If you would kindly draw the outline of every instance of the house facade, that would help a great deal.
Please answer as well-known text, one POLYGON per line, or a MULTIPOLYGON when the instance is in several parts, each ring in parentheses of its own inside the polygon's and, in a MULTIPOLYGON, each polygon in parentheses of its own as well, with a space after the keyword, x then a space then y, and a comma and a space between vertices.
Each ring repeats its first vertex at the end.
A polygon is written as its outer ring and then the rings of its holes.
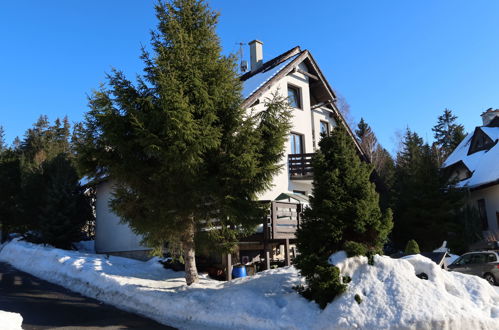
MULTIPOLYGON (((288 98, 292 115, 292 127, 286 147, 286 155, 282 160, 283 169, 274 177, 272 188, 260 194, 259 199, 263 201, 280 201, 277 205, 308 204, 308 197, 312 192, 311 157, 317 149, 322 134, 328 134, 336 125, 344 125, 355 143, 362 158, 364 153, 335 104, 336 96, 309 51, 296 47, 268 61, 263 60, 263 43, 257 40, 250 42, 250 71, 242 74, 244 106, 248 111, 253 113, 265 110, 265 100, 271 98, 276 93, 288 98)), ((137 257, 149 249, 140 244, 140 237, 134 234, 126 224, 122 224, 119 218, 108 208, 108 202, 112 195, 113 181, 106 181, 99 184, 96 189, 96 252, 137 257)), ((252 244, 255 251, 262 247, 256 242, 246 242, 248 247, 252 244)))
POLYGON ((467 135, 446 160, 443 166, 451 175, 451 179, 458 181, 457 186, 467 189, 468 193, 468 203, 472 206, 476 207, 478 211, 485 240, 491 242, 495 242, 499 241, 499 148, 498 144, 499 138, 499 109, 489 109, 481 114, 483 125, 475 128, 474 132, 467 135))

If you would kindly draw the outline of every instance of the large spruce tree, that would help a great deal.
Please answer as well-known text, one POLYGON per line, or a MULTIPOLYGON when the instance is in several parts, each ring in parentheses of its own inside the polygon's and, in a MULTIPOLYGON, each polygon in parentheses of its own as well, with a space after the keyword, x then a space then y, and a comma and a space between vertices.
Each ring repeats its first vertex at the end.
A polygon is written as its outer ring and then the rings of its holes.
POLYGON ((234 58, 222 56, 220 42, 215 31, 218 15, 210 10, 205 1, 191 0, 175 0, 156 4, 158 23, 157 30, 152 33, 151 53, 143 51, 145 74, 132 83, 118 70, 109 75, 108 87, 95 92, 89 101, 91 109, 77 138, 80 164, 89 176, 108 175, 115 184, 115 192, 111 205, 113 210, 150 244, 180 241, 185 263, 187 285, 198 280, 195 258, 195 239, 201 227, 210 227, 209 233, 221 243, 234 243, 238 232, 252 229, 263 210, 256 201, 256 194, 268 188, 274 175, 280 170, 279 162, 283 156, 283 148, 289 128, 289 114, 286 101, 277 97, 268 101, 266 110, 257 114, 249 114, 242 108, 241 83, 236 72, 234 58))
POLYGON ((328 257, 333 253, 344 249, 350 255, 381 253, 383 246, 392 227, 391 210, 383 214, 380 209, 378 195, 370 178, 373 167, 360 159, 353 142, 341 124, 333 130, 330 136, 323 137, 319 144, 321 148, 313 158, 313 195, 310 201, 310 208, 305 209, 303 219, 297 232, 297 248, 300 253, 296 260, 296 265, 307 281, 307 287, 301 291, 304 296, 316 301, 322 308, 344 289, 340 281, 338 268, 328 264, 328 257))
POLYGON ((437 124, 431 129, 434 133, 435 143, 439 149, 440 153, 439 161, 439 165, 441 165, 445 159, 449 156, 464 138, 465 137, 464 126, 456 123, 457 116, 453 115, 451 110, 445 108, 443 114, 438 117, 437 124))
POLYGON ((5 149, 0 152, 0 224, 2 233, 1 242, 5 241, 9 232, 16 230, 18 226, 20 214, 19 203, 21 192, 21 169, 19 157, 15 152, 9 149, 5 149))
POLYGON ((43 201, 37 215, 38 224, 38 228, 42 242, 47 243, 59 248, 69 249, 72 242, 76 242, 81 240, 83 236, 82 229, 86 222, 93 217, 90 197, 84 193, 84 189, 80 184, 76 170, 67 154, 62 153, 49 161, 46 161, 43 165, 43 171, 40 175, 40 179, 43 189, 43 195, 38 197, 43 201))
POLYGON ((415 239, 419 244, 422 251, 431 251, 442 244, 444 240, 448 241, 450 246, 457 248, 460 252, 477 237, 475 222, 471 213, 462 209, 465 202, 465 195, 463 190, 453 188, 445 172, 440 170, 439 151, 436 146, 428 146, 418 134, 407 129, 403 142, 403 146, 397 156, 394 191, 395 189, 394 226, 392 240, 398 249, 403 249, 408 240, 415 239), (471 235, 463 235, 466 231, 471 235))

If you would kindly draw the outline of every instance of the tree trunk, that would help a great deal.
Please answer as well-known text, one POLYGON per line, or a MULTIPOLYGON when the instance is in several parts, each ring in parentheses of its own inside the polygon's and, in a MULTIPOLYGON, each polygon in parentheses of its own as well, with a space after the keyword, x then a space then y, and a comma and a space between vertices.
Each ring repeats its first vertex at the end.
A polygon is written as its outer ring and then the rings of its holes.
POLYGON ((189 224, 183 236, 182 243, 183 252, 183 256, 185 264, 185 277, 187 285, 191 285, 191 284, 199 281, 195 259, 195 245, 194 241, 195 231, 195 226, 193 220, 189 218, 189 224))

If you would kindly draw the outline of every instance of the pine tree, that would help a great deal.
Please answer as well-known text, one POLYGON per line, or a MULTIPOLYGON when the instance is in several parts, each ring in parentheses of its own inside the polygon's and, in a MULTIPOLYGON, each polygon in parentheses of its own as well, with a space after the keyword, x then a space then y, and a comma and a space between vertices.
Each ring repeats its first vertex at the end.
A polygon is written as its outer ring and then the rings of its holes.
POLYGON ((358 127, 355 131, 357 137, 363 150, 368 157, 369 161, 374 162, 374 155, 377 149, 378 144, 377 139, 374 133, 369 125, 365 122, 362 117, 358 125, 358 127))
POLYGON ((442 154, 440 165, 465 137, 464 126, 459 124, 456 124, 457 116, 453 115, 451 110, 447 109, 444 109, 444 113, 438 117, 438 123, 431 129, 434 133, 435 143, 439 148, 442 154))
POLYGON ((50 161, 44 163, 42 178, 44 193, 40 198, 43 200, 38 216, 40 236, 42 243, 47 243, 59 248, 67 249, 71 247, 71 243, 82 239, 82 229, 88 219, 92 218, 92 213, 91 202, 80 185, 78 176, 74 167, 66 154, 61 153, 50 161))
POLYGON ((398 153, 397 158, 395 181, 395 188, 394 227, 392 235, 392 240, 398 248, 403 248, 408 240, 414 239, 418 242, 423 251, 431 251, 445 240, 452 244, 459 230, 459 218, 460 210, 464 202, 464 195, 462 191, 449 186, 448 179, 440 169, 438 153, 438 149, 425 144, 419 136, 408 129, 403 142, 403 149, 398 153))
POLYGON ((420 252, 419 246, 416 240, 411 239, 411 240, 408 241, 406 246, 405 249, 405 253, 408 254, 419 254, 420 252))
POLYGON ((297 247, 301 254, 296 259, 296 265, 307 281, 307 287, 301 291, 304 296, 317 302, 322 308, 338 294, 344 290, 344 286, 340 282, 338 268, 327 264, 328 257, 333 253, 345 249, 349 255, 382 253, 383 246, 392 227, 391 211, 389 210, 383 215, 380 209, 378 197, 374 185, 370 180, 370 176, 373 169, 371 165, 361 161, 357 153, 353 142, 342 125, 338 125, 329 137, 324 137, 320 142, 320 151, 314 156, 313 163, 314 178, 313 183, 313 196, 310 201, 310 208, 305 209, 303 220, 297 232, 297 247))
POLYGON ((3 126, 0 125, 0 156, 6 148, 5 139, 5 132, 3 126))
POLYGON ((218 244, 231 248, 239 232, 246 233, 254 228, 256 219, 261 219, 264 210, 256 201, 256 194, 269 188, 272 177, 282 168, 277 165, 284 154, 284 146, 289 128, 289 113, 285 99, 276 97, 266 103, 267 110, 251 116, 242 108, 241 87, 233 57, 221 56, 221 46, 215 31, 218 15, 212 12, 204 1, 188 0, 174 0, 169 2, 160 2, 156 7, 158 22, 157 31, 152 33, 152 55, 143 50, 145 73, 134 86, 119 70, 108 76, 109 90, 104 87, 92 96, 85 124, 75 137, 81 169, 90 176, 109 175, 116 184, 115 196, 111 204, 112 209, 151 245, 167 242, 181 242, 186 271, 186 280, 189 285, 198 280, 195 258, 195 241, 200 227, 211 227, 210 233, 218 244))
POLYGON ((1 242, 5 241, 9 232, 18 231, 20 218, 19 215, 19 202, 21 191, 21 169, 19 157, 12 150, 4 149, 0 156, 0 224, 2 232, 1 242))
POLYGON ((355 133, 362 148, 367 157, 374 167, 377 187, 378 191, 380 194, 381 204, 383 209, 390 207, 392 198, 391 193, 391 189, 393 184, 394 172, 394 163, 393 159, 387 150, 382 147, 378 142, 376 137, 370 126, 369 126, 362 117, 356 129, 355 133))

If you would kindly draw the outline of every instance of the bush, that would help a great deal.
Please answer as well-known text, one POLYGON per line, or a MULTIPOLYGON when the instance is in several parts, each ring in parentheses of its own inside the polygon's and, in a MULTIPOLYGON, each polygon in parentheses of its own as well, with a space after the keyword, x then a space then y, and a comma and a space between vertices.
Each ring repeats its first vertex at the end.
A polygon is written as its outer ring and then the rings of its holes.
POLYGON ((346 241, 344 245, 344 249, 347 254, 348 257, 353 257, 367 254, 368 250, 366 246, 360 243, 352 241, 346 241))
POLYGON ((420 249, 418 243, 413 239, 408 241, 405 249, 405 253, 408 254, 418 254, 420 253, 420 249))
POLYGON ((341 283, 340 278, 340 271, 337 267, 327 264, 316 265, 313 270, 313 275, 306 277, 308 287, 301 287, 297 290, 306 298, 315 301, 322 309, 338 295, 346 291, 346 285, 341 283))

